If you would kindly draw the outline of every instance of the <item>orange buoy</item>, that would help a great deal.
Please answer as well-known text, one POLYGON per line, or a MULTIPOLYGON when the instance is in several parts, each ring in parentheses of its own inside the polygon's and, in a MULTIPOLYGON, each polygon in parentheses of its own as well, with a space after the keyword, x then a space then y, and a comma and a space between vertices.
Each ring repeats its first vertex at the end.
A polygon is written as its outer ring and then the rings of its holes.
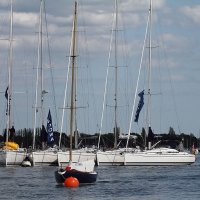
POLYGON ((65 179, 64 186, 67 187, 78 187, 79 186, 79 182, 77 178, 73 177, 68 177, 70 178, 65 179))

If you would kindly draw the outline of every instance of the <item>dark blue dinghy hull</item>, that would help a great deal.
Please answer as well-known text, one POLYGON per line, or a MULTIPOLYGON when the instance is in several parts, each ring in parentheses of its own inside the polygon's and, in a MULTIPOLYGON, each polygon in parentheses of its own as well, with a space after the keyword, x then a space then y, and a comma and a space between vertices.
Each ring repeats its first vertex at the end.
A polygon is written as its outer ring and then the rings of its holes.
POLYGON ((77 178, 80 184, 88 184, 95 183, 97 178, 97 172, 83 172, 75 170, 71 169, 73 170, 67 170, 59 169, 54 172, 54 173, 56 181, 59 184, 63 184, 67 178, 72 177, 77 178))

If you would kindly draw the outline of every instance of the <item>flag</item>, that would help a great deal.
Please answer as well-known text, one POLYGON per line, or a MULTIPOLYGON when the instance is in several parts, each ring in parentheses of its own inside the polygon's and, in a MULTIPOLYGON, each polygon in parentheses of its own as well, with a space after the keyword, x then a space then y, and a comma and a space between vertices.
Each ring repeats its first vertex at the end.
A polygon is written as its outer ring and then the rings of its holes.
POLYGON ((138 122, 140 112, 144 104, 144 96, 143 98, 144 94, 144 89, 143 91, 138 94, 138 95, 140 98, 138 106, 136 112, 135 116, 135 120, 133 121, 138 122))
POLYGON ((8 101, 8 86, 5 92, 5 97, 8 101))
POLYGON ((10 98, 8 102, 8 86, 5 92, 5 98, 7 99, 7 106, 6 111, 6 115, 10 114, 9 110, 8 112, 8 107, 9 105, 8 104, 10 104, 10 98))
POLYGON ((47 143, 53 143, 54 141, 53 132, 52 119, 50 109, 49 110, 49 111, 47 119, 47 128, 46 126, 47 134, 47 143))

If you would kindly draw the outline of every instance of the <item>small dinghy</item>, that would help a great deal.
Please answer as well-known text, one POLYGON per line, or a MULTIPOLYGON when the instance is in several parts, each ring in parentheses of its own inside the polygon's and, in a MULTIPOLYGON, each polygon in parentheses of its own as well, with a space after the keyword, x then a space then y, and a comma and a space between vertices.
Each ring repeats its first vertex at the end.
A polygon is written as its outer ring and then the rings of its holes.
POLYGON ((22 162, 21 165, 23 167, 30 167, 31 166, 31 162, 29 160, 27 156, 22 162))
POLYGON ((95 164, 94 159, 92 160, 85 161, 81 162, 73 163, 70 161, 68 166, 64 169, 60 168, 55 171, 54 173, 56 181, 58 184, 62 184, 65 183, 65 180, 70 177, 74 177, 74 178, 78 179, 79 183, 82 184, 86 184, 95 183, 97 178, 97 173, 94 169, 95 164))

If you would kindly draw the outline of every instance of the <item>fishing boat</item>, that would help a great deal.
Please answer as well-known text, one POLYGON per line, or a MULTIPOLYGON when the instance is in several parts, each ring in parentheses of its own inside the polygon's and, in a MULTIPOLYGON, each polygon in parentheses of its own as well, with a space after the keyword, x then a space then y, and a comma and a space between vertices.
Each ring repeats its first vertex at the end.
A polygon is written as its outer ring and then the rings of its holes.
POLYGON ((13 118, 12 120, 13 112, 13 93, 12 88, 13 84, 12 77, 13 62, 12 64, 13 47, 13 4, 12 0, 10 2, 11 11, 10 18, 10 29, 9 48, 10 46, 9 52, 8 77, 8 84, 7 88, 5 92, 6 102, 7 100, 6 117, 6 132, 4 133, 6 137, 5 136, 5 141, 4 145, 0 151, 0 165, 5 166, 7 166, 20 165, 26 156, 26 149, 21 148, 20 149, 18 144, 14 142, 14 138, 15 130, 13 124, 13 118))
MULTIPOLYGON (((164 135, 159 134, 155 134, 152 130, 151 123, 151 102, 152 92, 151 83, 152 77, 151 79, 152 59, 152 45, 151 41, 152 31, 152 0, 150 0, 150 5, 148 23, 147 27, 149 27, 149 48, 148 46, 149 51, 148 82, 148 98, 147 113, 148 125, 147 130, 148 134, 147 141, 145 135, 145 144, 143 144, 147 147, 140 151, 134 152, 124 152, 124 165, 143 166, 141 165, 148 166, 164 166, 185 165, 189 165, 195 162, 196 158, 195 153, 189 153, 178 147, 181 146, 182 138, 177 139, 176 137, 175 139, 169 134, 167 139, 164 135), (156 139, 158 141, 154 143, 156 139)), ((139 93, 140 100, 138 106, 135 117, 135 122, 137 122, 139 117, 140 110, 142 109, 144 102, 144 90, 139 93)), ((137 87, 136 92, 137 94, 137 87)), ((131 128, 131 122, 130 125, 131 128)))
POLYGON ((72 56, 71 54, 72 61, 72 65, 71 69, 72 73, 71 90, 71 96, 70 117, 70 143, 69 160, 68 165, 67 167, 63 169, 62 167, 57 169, 54 173, 56 181, 59 184, 63 184, 67 178, 72 177, 77 178, 80 184, 87 184, 96 182, 97 177, 97 173, 94 169, 95 164, 94 159, 89 160, 81 162, 73 162, 72 155, 73 157, 72 150, 72 136, 73 130, 74 114, 74 110, 76 109, 74 105, 75 95, 74 90, 75 92, 75 82, 74 78, 75 74, 75 68, 76 48, 76 36, 77 12, 77 2, 75 2, 74 16, 73 27, 73 37, 72 56))
POLYGON ((47 125, 45 129, 44 121, 45 109, 44 102, 45 96, 49 91, 45 89, 44 88, 44 83, 43 78, 44 74, 43 51, 43 28, 42 24, 43 8, 43 0, 40 0, 40 14, 39 35, 39 41, 38 56, 38 60, 36 78, 35 102, 34 105, 34 119, 33 140, 32 151, 28 156, 30 161, 32 162, 33 166, 52 166, 50 165, 56 166, 58 165, 57 160, 57 154, 58 148, 54 143, 53 129, 52 120, 50 109, 49 110, 47 118, 47 125), (41 111, 41 137, 42 149, 38 150, 37 151, 35 146, 36 129, 37 119, 37 115, 39 108, 41 111), (40 75, 40 82, 41 88, 40 101, 41 105, 39 107, 38 104, 38 97, 39 73, 40 75))

